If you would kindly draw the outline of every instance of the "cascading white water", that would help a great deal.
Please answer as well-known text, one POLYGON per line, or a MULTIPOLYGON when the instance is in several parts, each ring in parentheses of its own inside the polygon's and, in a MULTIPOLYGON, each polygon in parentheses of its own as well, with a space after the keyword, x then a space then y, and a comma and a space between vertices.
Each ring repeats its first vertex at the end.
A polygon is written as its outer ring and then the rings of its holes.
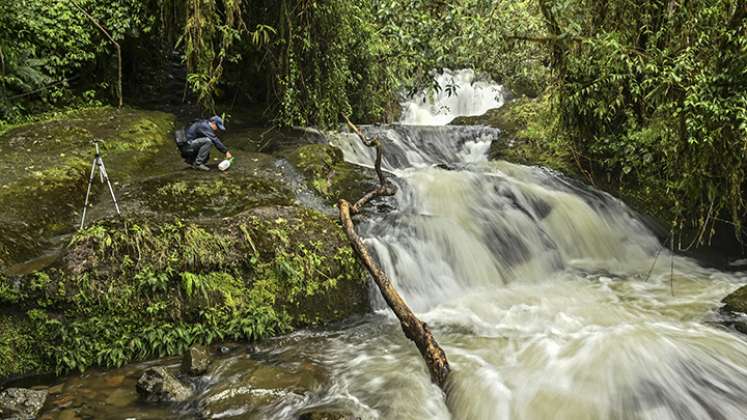
POLYGON ((477 79, 473 70, 465 69, 456 71, 446 70, 441 74, 435 76, 435 81, 439 87, 438 91, 433 93, 421 92, 402 104, 403 108, 401 123, 408 125, 446 125, 458 116, 465 116, 480 115, 491 109, 501 107, 504 101, 503 87, 490 81, 477 79))
MULTIPOLYGON (((418 354, 382 303, 376 316, 344 330, 329 334, 324 341, 322 361, 336 372, 334 389, 320 401, 346 406, 364 418, 405 419, 457 418, 462 419, 747 419, 747 341, 709 322, 720 299, 746 281, 744 273, 725 273, 699 266, 696 262, 660 250, 659 241, 624 204, 610 196, 575 183, 546 169, 487 161, 486 153, 491 141, 501 141, 497 131, 482 127, 366 127, 367 134, 385 139, 385 166, 399 188, 393 212, 371 215, 360 226, 361 233, 408 303, 433 329, 452 365, 447 408, 438 389, 431 384, 418 354)), ((372 167, 374 155, 353 136, 342 134, 331 138, 351 162, 372 167)))

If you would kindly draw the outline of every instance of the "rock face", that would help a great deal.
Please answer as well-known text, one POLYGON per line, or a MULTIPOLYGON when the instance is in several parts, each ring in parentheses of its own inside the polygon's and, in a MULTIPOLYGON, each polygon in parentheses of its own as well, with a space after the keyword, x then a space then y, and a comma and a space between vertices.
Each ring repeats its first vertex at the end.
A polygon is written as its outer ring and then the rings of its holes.
POLYGON ((197 346, 192 346, 184 353, 181 366, 182 372, 191 376, 199 376, 206 373, 211 361, 208 352, 205 348, 197 346))
POLYGON ((0 418, 9 419, 34 419, 43 407, 47 397, 47 391, 39 391, 21 388, 10 388, 0 393, 0 418))
POLYGON ((136 387, 138 392, 142 398, 149 402, 178 402, 187 400, 192 394, 191 389, 182 384, 179 380, 162 367, 154 367, 146 370, 138 381, 136 387))
MULTIPOLYGON (((0 378, 35 372, 84 369, 97 363, 110 368, 138 358, 178 354, 198 339, 208 345, 217 338, 253 341, 311 325, 323 325, 369 311, 366 272, 357 261, 335 217, 334 202, 360 186, 369 176, 343 161, 339 150, 319 143, 324 138, 304 132, 277 130, 268 139, 264 129, 239 128, 235 122, 223 139, 237 158, 228 172, 187 170, 171 137, 175 119, 174 115, 129 109, 121 111, 106 109, 81 111, 64 119, 35 123, 0 134, 0 150, 8 159, 0 163, 0 221, 6 229, 0 239, 0 378), (81 206, 86 191, 93 138, 105 140, 101 148, 123 217, 110 217, 115 213, 106 187, 96 182, 84 230, 78 230, 81 206), (152 338, 169 336, 170 346, 152 338), (60 322, 59 327, 51 327, 50 318, 60 322), (28 167, 18 171, 17 161, 28 167), (58 334, 61 327, 70 334, 58 334)), ((208 166, 214 167, 218 158, 215 153, 208 166)))

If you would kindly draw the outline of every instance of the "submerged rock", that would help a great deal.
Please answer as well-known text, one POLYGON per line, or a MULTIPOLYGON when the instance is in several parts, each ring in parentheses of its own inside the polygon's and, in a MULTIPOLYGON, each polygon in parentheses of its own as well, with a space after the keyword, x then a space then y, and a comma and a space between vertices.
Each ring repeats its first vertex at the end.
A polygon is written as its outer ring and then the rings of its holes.
POLYGON ((201 418, 210 419, 228 417, 232 418, 254 413, 261 411, 263 407, 269 406, 279 401, 287 401, 293 399, 301 399, 300 395, 291 393, 284 390, 266 389, 259 389, 248 387, 234 387, 217 392, 213 392, 207 397, 201 400, 198 405, 198 411, 201 418))
POLYGON ((276 359, 271 363, 259 361, 245 356, 230 358, 215 368, 215 375, 221 379, 199 397, 198 410, 204 418, 222 417, 227 415, 236 416, 253 414, 261 418, 272 418, 271 412, 280 402, 285 405, 293 401, 301 402, 306 396, 318 392, 328 384, 327 372, 321 367, 309 361, 284 362, 276 359))
POLYGON ((208 352, 204 347, 192 346, 184 353, 181 366, 181 370, 186 374, 192 376, 199 376, 206 373, 211 361, 208 352))
POLYGON ((46 400, 48 393, 47 391, 43 391, 20 388, 10 388, 0 393, 0 418, 9 419, 34 419, 42 408, 46 400))
POLYGON ((149 402, 178 402, 187 400, 192 394, 192 390, 180 382, 177 378, 162 367, 153 367, 146 370, 140 378, 137 383, 136 389, 143 399, 149 402))
POLYGON ((360 418, 348 412, 340 410, 320 408, 312 408, 299 411, 298 416, 299 420, 356 420, 360 418))

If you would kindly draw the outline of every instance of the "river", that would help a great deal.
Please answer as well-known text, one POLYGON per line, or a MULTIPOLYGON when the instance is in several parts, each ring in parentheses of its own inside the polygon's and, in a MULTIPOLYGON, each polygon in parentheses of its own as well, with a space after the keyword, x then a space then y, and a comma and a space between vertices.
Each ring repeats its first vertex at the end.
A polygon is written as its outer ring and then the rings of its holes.
MULTIPOLYGON (((445 126, 455 115, 474 114, 502 104, 499 86, 468 83, 469 87, 452 97, 442 91, 433 103, 420 96, 405 105, 405 124, 363 127, 367 134, 385 139, 385 168, 400 192, 361 220, 360 232, 407 302, 431 328, 453 367, 446 398, 432 382, 415 346, 407 340, 375 288, 371 288, 376 312, 333 329, 302 331, 264 343, 264 357, 276 361, 306 360, 328 373, 329 385, 304 398, 288 399, 257 411, 231 409, 215 416, 234 418, 293 418, 300 407, 319 406, 340 408, 364 419, 673 419, 747 419, 747 342, 744 337, 718 326, 716 311, 722 298, 747 281, 745 273, 725 272, 702 266, 692 259, 670 254, 633 210, 613 197, 548 170, 486 159, 491 141, 502 141, 497 129, 445 126)), ((350 134, 330 134, 330 141, 342 149, 347 161, 372 167, 372 152, 350 134)), ((225 359, 201 392, 210 393, 212 387, 232 382, 240 389, 241 356, 225 359)), ((457 72, 456 76, 470 81, 473 75, 457 72)))
MULTIPOLYGON (((747 344, 743 338, 712 324, 720 300, 745 280, 744 274, 729 274, 700 266, 694 260, 670 254, 630 208, 614 198, 542 168, 488 161, 486 154, 491 141, 501 141, 500 134, 487 128, 393 126, 382 128, 367 127, 368 135, 385 138, 385 163, 399 189, 393 212, 371 217, 360 230, 408 303, 430 325, 449 358, 453 371, 446 404, 430 381, 413 345, 407 342, 384 304, 372 322, 349 329, 327 344, 328 363, 337 367, 340 391, 335 397, 353 399, 365 417, 412 419, 452 418, 467 419, 747 419, 747 344)), ((372 152, 349 136, 339 136, 334 141, 344 150, 347 161, 372 166, 372 152)), ((433 119, 434 123, 443 121, 444 114, 461 114, 452 108, 433 119)))

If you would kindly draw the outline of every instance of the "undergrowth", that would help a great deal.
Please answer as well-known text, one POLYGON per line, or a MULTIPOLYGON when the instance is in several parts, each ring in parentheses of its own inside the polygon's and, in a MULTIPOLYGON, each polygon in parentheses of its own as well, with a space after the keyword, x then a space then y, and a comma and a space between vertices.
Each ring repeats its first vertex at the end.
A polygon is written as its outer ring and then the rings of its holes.
MULTIPOLYGON (((27 340, 34 342, 44 368, 62 373, 72 370, 82 371, 91 366, 118 367, 130 361, 179 354, 193 344, 207 344, 222 340, 254 340, 289 331, 297 326, 333 321, 367 309, 364 276, 349 247, 345 246, 340 232, 331 220, 312 211, 299 209, 280 214, 270 219, 253 215, 241 215, 221 225, 203 226, 181 220, 153 223, 132 218, 122 222, 104 221, 81 231, 71 241, 63 260, 55 268, 21 277, 0 278, 0 304, 18 311, 31 327, 24 331, 27 340)), ((13 345, 0 345, 0 355, 13 345)), ((0 371, 0 377, 12 372, 0 371)))

